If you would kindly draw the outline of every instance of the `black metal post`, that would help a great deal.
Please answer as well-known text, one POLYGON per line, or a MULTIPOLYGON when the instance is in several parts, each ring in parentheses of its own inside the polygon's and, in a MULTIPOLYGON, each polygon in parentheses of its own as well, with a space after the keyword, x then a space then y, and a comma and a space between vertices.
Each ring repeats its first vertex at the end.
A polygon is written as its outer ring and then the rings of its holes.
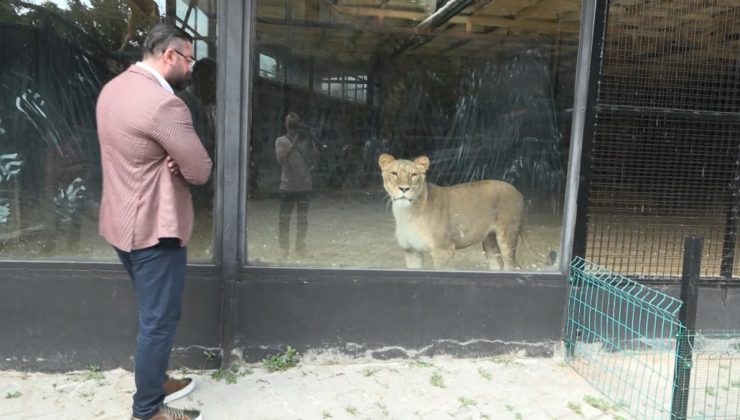
MULTIPOLYGON (((592 47, 589 67, 588 84, 588 92, 583 127, 581 151, 581 157, 576 210, 576 221, 574 230, 572 256, 586 257, 588 202, 590 190, 592 169, 591 164, 592 152, 596 134, 596 125, 599 81, 600 83, 604 43, 605 42, 609 3, 608 0, 597 0, 594 6, 595 10, 592 38, 592 47)), ((574 125, 573 130, 581 129, 574 125)))
POLYGON ((723 242, 723 247, 720 272, 721 277, 727 280, 731 280, 733 274, 737 235, 737 223, 740 216, 740 193, 739 189, 740 185, 740 148, 737 149, 736 156, 736 161, 733 181, 730 186, 729 198, 730 206, 727 210, 725 218, 725 234, 723 242))
POLYGON ((679 319, 684 327, 678 333, 676 348, 676 364, 674 374, 673 395, 671 411, 671 419, 686 419, 689 393, 690 378, 692 365, 692 352, 696 318, 698 295, 698 284, 700 272, 703 243, 703 238, 699 236, 687 235, 685 239, 683 269, 681 289, 681 299, 683 303, 679 313, 679 319))

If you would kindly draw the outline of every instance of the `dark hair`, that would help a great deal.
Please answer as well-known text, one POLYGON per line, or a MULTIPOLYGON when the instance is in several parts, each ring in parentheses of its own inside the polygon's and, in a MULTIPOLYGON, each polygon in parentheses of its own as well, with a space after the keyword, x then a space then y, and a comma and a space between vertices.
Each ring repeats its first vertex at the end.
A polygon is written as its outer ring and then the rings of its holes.
POLYGON ((195 63, 192 70, 192 76, 194 79, 200 77, 203 75, 210 76, 215 75, 217 70, 217 66, 216 61, 210 58, 202 58, 195 63))
POLYGON ((298 129, 300 126, 300 121, 301 121, 300 117, 297 113, 293 112, 290 112, 286 115, 285 120, 286 128, 293 129, 298 129))
POLYGON ((192 43, 194 39, 187 32, 170 24, 161 23, 152 27, 149 31, 144 41, 142 48, 142 52, 145 57, 164 52, 169 47, 175 39, 180 39, 192 43))

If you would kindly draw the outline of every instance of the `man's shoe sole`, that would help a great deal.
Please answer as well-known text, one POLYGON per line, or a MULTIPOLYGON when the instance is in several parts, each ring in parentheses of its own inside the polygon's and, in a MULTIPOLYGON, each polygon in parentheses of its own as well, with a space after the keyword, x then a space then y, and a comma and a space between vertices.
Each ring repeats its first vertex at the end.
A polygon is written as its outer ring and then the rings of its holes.
MULTIPOLYGON (((187 386, 183 388, 178 391, 166 396, 163 403, 166 404, 181 398, 191 393, 195 388, 195 380, 191 380, 191 381, 187 386)), ((193 420, 201 420, 201 416, 193 420)))

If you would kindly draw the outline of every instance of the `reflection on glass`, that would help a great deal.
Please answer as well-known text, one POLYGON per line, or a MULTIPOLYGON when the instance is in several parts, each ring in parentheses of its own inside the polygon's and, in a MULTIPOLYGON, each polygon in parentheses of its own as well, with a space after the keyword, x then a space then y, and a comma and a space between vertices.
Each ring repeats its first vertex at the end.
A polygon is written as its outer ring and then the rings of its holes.
MULTIPOLYGON (((115 252, 98 234, 97 222, 101 183, 100 161, 95 122, 95 103, 102 85, 139 59, 141 43, 147 28, 163 19, 184 27, 195 37, 194 56, 198 60, 193 69, 193 82, 178 94, 191 109, 195 128, 212 156, 215 157, 215 0, 200 0, 195 2, 139 0, 88 2, 75 0, 61 0, 52 2, 11 0, 0 2, 0 53, 3 63, 0 67, 0 259, 45 259, 116 260, 115 252), (176 9, 174 16, 164 13, 176 9)), ((189 249, 191 260, 210 261, 211 257, 213 183, 193 191, 196 221, 189 249)))
POLYGON ((556 271, 558 262, 580 11, 580 1, 542 1, 533 6, 511 1, 495 2, 451 1, 459 7, 441 7, 445 2, 341 0, 337 2, 258 0, 256 10, 256 44, 252 115, 247 213, 247 262, 253 265, 414 269, 556 271), (319 151, 300 180, 311 180, 290 203, 286 196, 284 149, 303 143, 319 151), (301 117, 293 133, 284 119, 292 112, 301 117))

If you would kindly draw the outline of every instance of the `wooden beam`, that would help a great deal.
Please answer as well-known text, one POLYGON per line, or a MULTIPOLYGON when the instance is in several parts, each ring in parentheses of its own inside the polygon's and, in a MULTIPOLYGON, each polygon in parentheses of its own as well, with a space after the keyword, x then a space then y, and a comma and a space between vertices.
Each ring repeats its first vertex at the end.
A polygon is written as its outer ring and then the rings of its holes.
POLYGON ((580 23, 561 23, 530 19, 512 19, 484 16, 471 16, 466 19, 473 25, 495 27, 503 27, 515 29, 539 30, 542 32, 549 32, 553 33, 560 32, 565 32, 578 33, 580 29, 580 23))
POLYGON ((305 14, 304 18, 308 21, 315 21, 319 20, 320 10, 320 0, 305 0, 305 4, 304 6, 305 10, 305 14))
MULTIPOLYGON (((455 24, 528 29, 535 30, 540 30, 546 32, 579 32, 580 28, 580 24, 576 23, 561 23, 530 19, 512 19, 488 16, 462 16, 458 15, 451 18, 449 22, 455 24)), ((333 6, 333 9, 340 13, 352 16, 373 16, 377 18, 383 17, 394 18, 409 20, 416 22, 420 22, 426 17, 424 13, 411 11, 392 9, 380 9, 364 7, 333 6)))
POLYGON ((535 16, 546 6, 542 0, 538 0, 530 5, 526 6, 519 10, 516 14, 516 18, 527 18, 535 16))
POLYGON ((378 18, 382 17, 385 18, 396 18, 420 22, 426 18, 425 14, 421 12, 393 9, 382 9, 366 7, 343 6, 337 5, 332 7, 333 9, 343 14, 355 16, 370 16, 378 18))

